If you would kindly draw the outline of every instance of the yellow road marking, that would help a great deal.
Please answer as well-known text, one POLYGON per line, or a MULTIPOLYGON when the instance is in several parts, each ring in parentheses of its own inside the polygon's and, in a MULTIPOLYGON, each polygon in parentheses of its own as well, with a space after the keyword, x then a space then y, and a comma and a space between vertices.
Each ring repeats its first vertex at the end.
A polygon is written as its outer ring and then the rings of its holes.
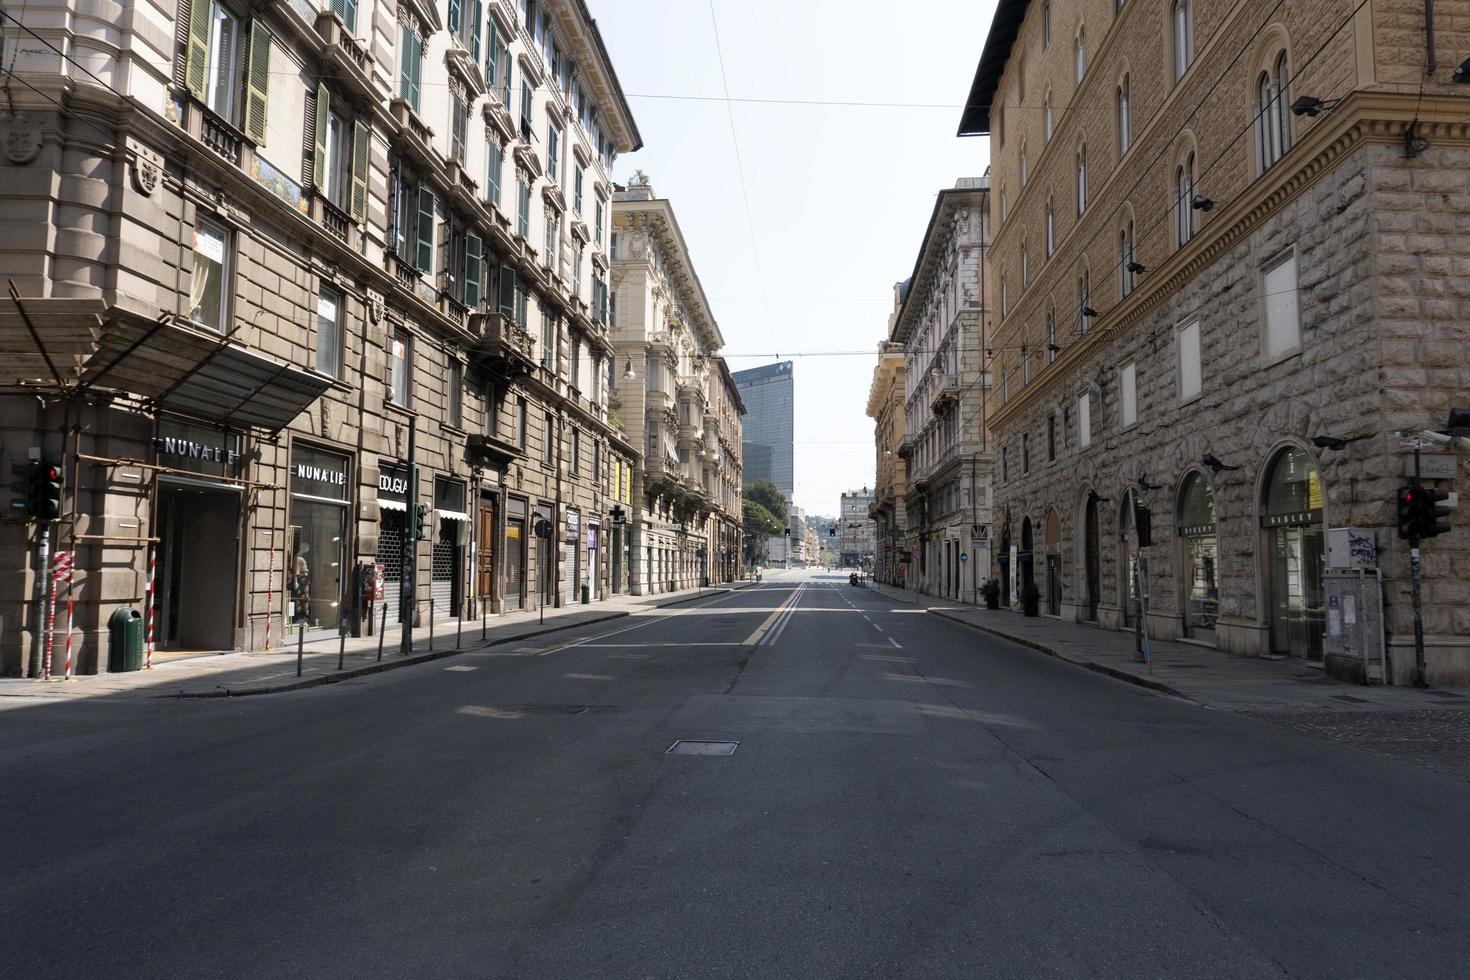
POLYGON ((789 605, 793 604, 801 592, 804 586, 799 585, 786 600, 776 607, 768 617, 743 641, 743 645, 757 645, 772 627, 789 605))

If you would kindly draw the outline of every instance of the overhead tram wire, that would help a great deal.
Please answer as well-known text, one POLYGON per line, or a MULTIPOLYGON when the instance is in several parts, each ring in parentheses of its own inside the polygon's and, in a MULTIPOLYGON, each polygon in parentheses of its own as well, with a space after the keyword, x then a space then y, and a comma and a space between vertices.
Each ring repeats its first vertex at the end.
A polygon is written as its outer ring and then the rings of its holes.
MULTIPOLYGON (((1334 29, 1326 34, 1321 44, 1305 59, 1295 65, 1292 69, 1298 76, 1304 68, 1312 63, 1325 51, 1327 47, 1352 21, 1369 0, 1361 0, 1334 29)), ((1226 155, 1240 139, 1250 133, 1256 125, 1256 119, 1253 115, 1248 123, 1243 127, 1227 142, 1222 150, 1201 173, 1200 177, 1210 172, 1223 161, 1226 155)), ((1245 50, 1252 48, 1256 39, 1264 28, 1270 24, 1271 18, 1285 0, 1278 0, 1277 4, 1267 16, 1266 20, 1253 34, 1246 46, 1239 52, 1226 69, 1227 73, 1233 67, 1245 50)), ((1173 205, 1171 204, 1159 214, 1159 220, 1147 226, 1147 231, 1157 227, 1159 222, 1168 220, 1172 217, 1173 205)), ((1186 123, 1194 114, 1224 78, 1223 73, 1205 94, 1204 98, 1186 118, 1186 123)), ((1174 138, 1185 130, 1182 125, 1164 145, 1166 150, 1174 147, 1174 138)), ((1140 176, 1123 199, 1125 203, 1144 178, 1140 176)), ((967 416, 961 425, 966 424, 974 419, 978 413, 984 409, 983 403, 981 408, 967 416)), ((1110 221, 1105 223, 1099 232, 1105 229, 1110 233, 1115 229, 1110 221)), ((1110 274, 1120 267, 1121 261, 1114 263, 1110 268, 1110 274)), ((1096 239, 1096 234, 1086 242, 1089 247, 1096 239)), ((1156 155, 1150 162, 1150 168, 1162 154, 1156 155)), ((1290 291, 1302 292, 1299 286, 1290 291)), ((1114 213, 1109 215, 1111 219, 1116 213, 1116 207, 1114 213)), ((1079 304, 1078 313, 1080 318, 1081 308, 1079 304)), ((1197 177, 1197 183, 1202 181, 1197 177)))

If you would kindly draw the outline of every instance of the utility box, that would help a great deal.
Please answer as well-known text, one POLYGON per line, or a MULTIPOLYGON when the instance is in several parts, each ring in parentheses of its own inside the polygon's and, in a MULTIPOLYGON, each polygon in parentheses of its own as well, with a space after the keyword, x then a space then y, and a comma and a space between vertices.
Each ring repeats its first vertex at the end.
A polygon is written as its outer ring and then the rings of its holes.
POLYGON ((109 672, 138 671, 143 667, 144 628, 143 616, 138 610, 130 607, 123 607, 116 610, 108 619, 108 632, 109 640, 107 668, 109 672))
POLYGON ((1381 574, 1376 568, 1326 568, 1323 573, 1323 600, 1325 608, 1325 666, 1328 676, 1361 684, 1388 683, 1381 574))

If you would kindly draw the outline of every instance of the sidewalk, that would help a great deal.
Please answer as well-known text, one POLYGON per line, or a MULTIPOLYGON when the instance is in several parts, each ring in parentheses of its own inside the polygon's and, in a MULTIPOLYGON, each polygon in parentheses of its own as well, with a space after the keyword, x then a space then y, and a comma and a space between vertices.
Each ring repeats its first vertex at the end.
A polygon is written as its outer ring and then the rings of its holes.
POLYGON ((1323 671, 1294 658, 1275 659, 1240 656, 1198 644, 1152 639, 1152 666, 1134 661, 1135 634, 1064 622, 1048 617, 1027 618, 1017 611, 985 609, 869 582, 872 591, 894 601, 914 604, 933 614, 998 636, 1058 658, 1122 680, 1219 709, 1253 713, 1302 711, 1383 710, 1417 711, 1433 708, 1470 707, 1470 689, 1362 686, 1328 679, 1323 671))
POLYGON ((296 635, 288 635, 283 646, 273 650, 203 655, 155 663, 150 670, 82 675, 68 681, 55 678, 49 682, 17 678, 0 678, 0 698, 10 701, 69 700, 99 697, 150 698, 212 698, 274 693, 318 686, 593 624, 627 617, 722 594, 753 585, 750 580, 735 583, 654 596, 618 596, 591 605, 547 610, 543 626, 538 611, 523 611, 489 617, 483 634, 480 620, 464 620, 457 648, 455 619, 435 622, 432 651, 428 624, 413 630, 413 654, 400 655, 400 627, 392 626, 382 633, 382 654, 379 660, 379 636, 346 637, 342 669, 338 670, 339 642, 337 636, 303 643, 302 676, 297 677, 296 635))

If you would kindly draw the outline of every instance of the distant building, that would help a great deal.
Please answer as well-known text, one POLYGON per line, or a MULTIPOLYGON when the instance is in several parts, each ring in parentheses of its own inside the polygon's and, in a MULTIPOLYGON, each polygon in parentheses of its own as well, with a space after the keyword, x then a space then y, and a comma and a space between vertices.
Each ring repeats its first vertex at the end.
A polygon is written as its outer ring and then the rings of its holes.
POLYGON ((785 361, 733 373, 733 378, 746 410, 744 421, 744 477, 747 481, 768 480, 778 487, 785 498, 790 500, 794 492, 794 397, 793 362, 785 361))
POLYGON ((870 514, 875 494, 865 486, 860 490, 841 494, 840 518, 836 534, 838 559, 843 566, 866 567, 871 565, 875 551, 875 524, 870 514))

